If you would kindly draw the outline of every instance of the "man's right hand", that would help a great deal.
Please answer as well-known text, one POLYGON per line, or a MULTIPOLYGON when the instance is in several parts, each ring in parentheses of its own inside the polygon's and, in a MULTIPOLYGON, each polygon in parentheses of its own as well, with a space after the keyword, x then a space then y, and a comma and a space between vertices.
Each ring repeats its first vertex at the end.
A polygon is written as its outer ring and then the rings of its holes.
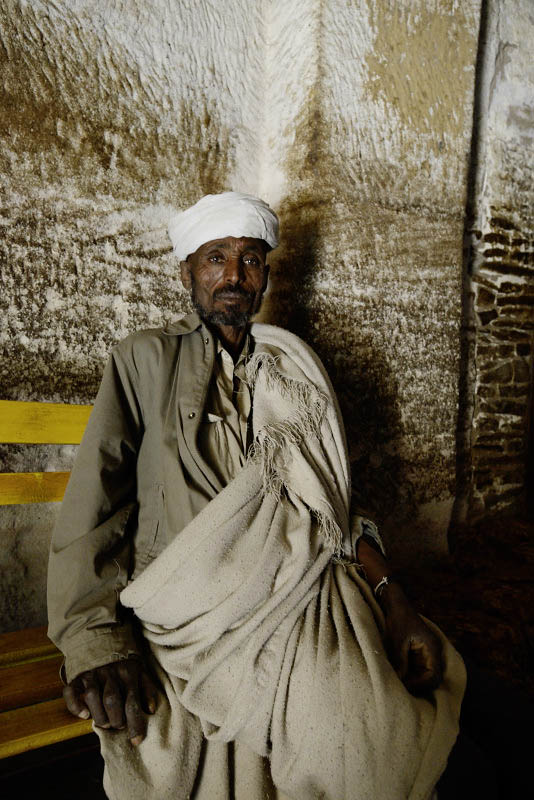
POLYGON ((129 658, 83 672, 64 687, 63 694, 68 710, 75 716, 85 719, 92 717, 96 726, 104 728, 122 729, 127 728, 129 737, 133 745, 138 746, 145 737, 146 729, 145 713, 153 714, 156 708, 157 689, 146 672, 141 661, 136 658, 129 658))

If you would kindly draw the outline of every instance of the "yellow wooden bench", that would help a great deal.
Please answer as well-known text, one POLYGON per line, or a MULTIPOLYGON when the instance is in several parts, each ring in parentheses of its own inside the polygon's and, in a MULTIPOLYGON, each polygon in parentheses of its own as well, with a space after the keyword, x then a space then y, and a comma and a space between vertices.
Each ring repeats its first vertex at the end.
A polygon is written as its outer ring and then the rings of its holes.
MULTIPOLYGON (((0 758, 10 757, 36 748, 84 735, 91 731, 91 721, 76 719, 65 709, 59 672, 62 656, 46 636, 46 626, 0 634, 0 758)), ((0 442, 22 444, 79 444, 91 410, 91 406, 11 401, 0 401, 0 442)), ((69 476, 68 472, 0 473, 0 505, 6 505, 61 501, 69 476)))

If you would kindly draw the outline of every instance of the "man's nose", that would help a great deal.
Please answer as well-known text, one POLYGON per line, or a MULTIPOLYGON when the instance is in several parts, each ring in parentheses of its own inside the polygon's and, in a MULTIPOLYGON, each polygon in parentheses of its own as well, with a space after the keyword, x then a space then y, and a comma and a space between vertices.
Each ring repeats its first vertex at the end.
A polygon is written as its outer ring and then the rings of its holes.
POLYGON ((243 277, 243 267, 241 259, 239 256, 229 256, 225 263, 224 278, 226 284, 235 286, 239 284, 243 277))

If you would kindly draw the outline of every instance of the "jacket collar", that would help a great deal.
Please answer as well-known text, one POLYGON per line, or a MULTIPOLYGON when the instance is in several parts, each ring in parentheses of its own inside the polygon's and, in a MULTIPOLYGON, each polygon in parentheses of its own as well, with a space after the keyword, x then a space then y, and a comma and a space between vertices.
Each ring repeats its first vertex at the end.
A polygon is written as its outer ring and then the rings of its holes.
MULTIPOLYGON (((163 333, 170 336, 182 336, 191 333, 196 330, 202 329, 203 336, 207 336, 211 339, 212 335, 201 319, 197 312, 192 312, 169 323, 163 328, 163 333)), ((251 349, 250 338, 250 325, 247 332, 245 341, 237 363, 241 362, 245 358, 249 355, 251 349)), ((216 351, 218 355, 223 348, 222 345, 218 339, 216 341, 216 351)))
POLYGON ((163 329, 163 333, 167 335, 177 335, 179 336, 193 332, 202 326, 202 322, 197 312, 192 312, 181 317, 167 324, 163 329))

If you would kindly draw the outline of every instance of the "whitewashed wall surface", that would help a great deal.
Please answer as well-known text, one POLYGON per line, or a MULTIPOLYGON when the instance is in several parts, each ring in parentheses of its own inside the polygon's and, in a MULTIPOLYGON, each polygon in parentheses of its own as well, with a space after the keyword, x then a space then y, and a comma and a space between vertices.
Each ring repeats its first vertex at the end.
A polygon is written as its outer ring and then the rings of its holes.
MULTIPOLYGON (((393 554, 410 559, 443 553, 456 490, 457 429, 461 364, 462 287, 465 283, 463 245, 475 138, 483 132, 488 170, 477 178, 481 236, 494 229, 493 217, 507 219, 526 239, 532 182, 526 144, 531 145, 534 77, 530 55, 533 8, 529 0, 455 0, 4 0, 0 8, 0 137, 2 314, 0 318, 0 398, 91 402, 110 347, 131 331, 163 323, 189 308, 165 231, 170 208, 184 208, 206 193, 238 188, 264 196, 281 214, 283 241, 273 260, 272 283, 262 318, 288 327, 308 340, 324 359, 339 395, 347 427, 356 496, 380 521, 393 554), (479 85, 489 69, 487 101, 474 128, 476 64, 479 85), (497 57, 492 67, 481 59, 480 20, 497 57)), ((5 507, 0 517, 4 629, 43 622, 46 549, 56 507, 49 505, 29 508, 5 507)), ((2 470, 9 471, 69 468, 74 448, 3 448, 2 470)), ((461 408, 464 427, 470 425, 477 385, 472 380, 461 408)), ((463 485, 464 509, 469 511, 482 489, 463 485)), ((464 464, 471 461, 470 444, 461 451, 464 464)))

